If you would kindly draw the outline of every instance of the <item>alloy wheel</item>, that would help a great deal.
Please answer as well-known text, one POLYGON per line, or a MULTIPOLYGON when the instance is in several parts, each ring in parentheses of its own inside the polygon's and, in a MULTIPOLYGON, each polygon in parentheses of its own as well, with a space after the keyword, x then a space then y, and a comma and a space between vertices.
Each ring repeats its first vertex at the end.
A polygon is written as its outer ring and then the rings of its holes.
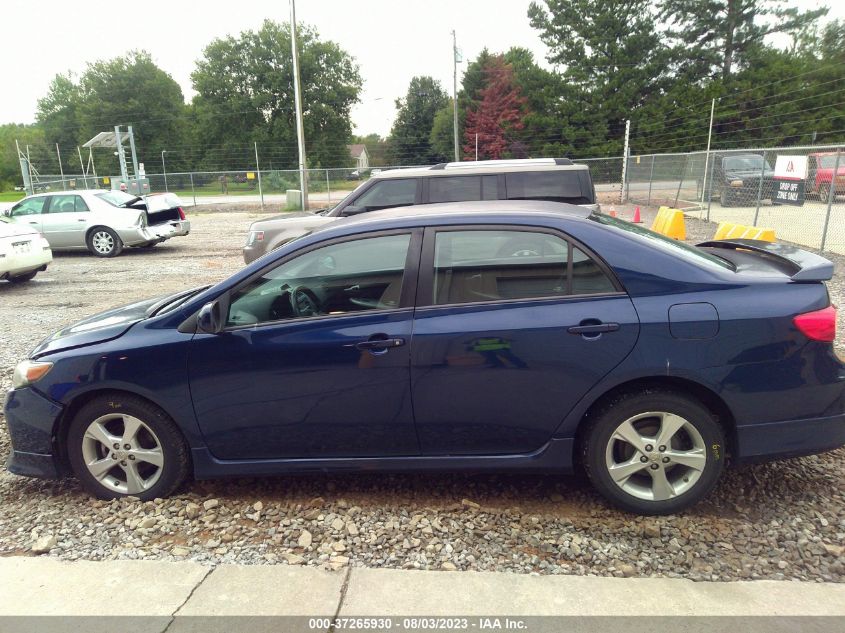
POLYGON ((161 443, 151 428, 138 418, 128 415, 115 413, 102 416, 90 423, 82 437, 82 456, 89 473, 103 486, 118 493, 131 495, 140 493, 154 486, 160 477, 164 466, 164 455, 161 443))
POLYGON ((613 431, 605 451, 605 464, 611 479, 626 493, 640 499, 651 501, 663 501, 674 498, 693 488, 700 478, 707 463, 706 446, 701 434, 692 423, 678 415, 666 412, 645 412, 625 420, 613 431))
POLYGON ((109 253, 115 248, 115 240, 111 234, 105 231, 99 231, 93 234, 92 240, 93 248, 99 253, 104 255, 109 253))

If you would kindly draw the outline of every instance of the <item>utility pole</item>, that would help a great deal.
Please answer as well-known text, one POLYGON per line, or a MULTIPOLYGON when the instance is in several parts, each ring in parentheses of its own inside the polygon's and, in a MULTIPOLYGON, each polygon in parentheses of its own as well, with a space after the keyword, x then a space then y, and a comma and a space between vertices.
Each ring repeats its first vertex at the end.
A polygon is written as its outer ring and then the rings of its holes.
POLYGON ((716 98, 714 98, 711 103, 711 108, 709 129, 705 162, 703 183, 702 188, 702 203, 703 203, 705 195, 707 195, 707 180, 711 142, 715 105, 716 98))
POLYGON ((63 172, 63 168, 62 164, 60 151, 58 142, 56 143, 56 147, 58 162, 60 170, 61 177, 62 183, 62 188, 64 189, 66 188, 64 175, 63 172))
POLYGON ((627 169, 629 153, 629 143, 630 121, 629 118, 626 122, 624 144, 624 148, 622 170, 622 178, 620 196, 620 204, 625 203, 625 193, 627 178, 627 169))
POLYGON ((456 43, 456 33, 453 29, 451 33, 453 37, 453 120, 454 142, 454 158, 455 162, 460 161, 458 123, 458 108, 457 85, 457 64, 463 60, 459 58, 459 54, 456 43))
POLYGON ((304 141, 304 134, 302 114, 301 93, 296 37, 295 0, 290 0, 290 25, 294 80, 295 102, 298 149, 301 194, 302 211, 308 210, 308 200, 306 166, 306 159, 304 141))

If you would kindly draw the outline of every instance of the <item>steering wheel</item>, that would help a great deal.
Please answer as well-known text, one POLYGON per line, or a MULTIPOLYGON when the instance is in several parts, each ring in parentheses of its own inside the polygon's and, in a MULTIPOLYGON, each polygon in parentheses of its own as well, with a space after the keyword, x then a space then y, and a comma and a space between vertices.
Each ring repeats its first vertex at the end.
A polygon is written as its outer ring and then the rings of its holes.
POLYGON ((319 302, 314 292, 305 286, 300 285, 291 289, 289 293, 291 306, 294 316, 301 317, 313 316, 319 314, 319 302))

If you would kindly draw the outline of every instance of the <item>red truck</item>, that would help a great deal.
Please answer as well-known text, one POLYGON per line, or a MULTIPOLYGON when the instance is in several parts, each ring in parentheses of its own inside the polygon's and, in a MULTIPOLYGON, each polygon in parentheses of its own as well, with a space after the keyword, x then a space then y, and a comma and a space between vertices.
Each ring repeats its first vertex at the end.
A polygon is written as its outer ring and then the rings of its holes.
MULTIPOLYGON (((836 166, 837 156, 836 152, 829 152, 825 153, 813 153, 808 155, 808 171, 806 183, 806 194, 817 194, 822 201, 827 201, 833 180, 833 171, 836 166)), ((838 167, 836 171, 834 195, 845 194, 845 151, 840 156, 838 167)))

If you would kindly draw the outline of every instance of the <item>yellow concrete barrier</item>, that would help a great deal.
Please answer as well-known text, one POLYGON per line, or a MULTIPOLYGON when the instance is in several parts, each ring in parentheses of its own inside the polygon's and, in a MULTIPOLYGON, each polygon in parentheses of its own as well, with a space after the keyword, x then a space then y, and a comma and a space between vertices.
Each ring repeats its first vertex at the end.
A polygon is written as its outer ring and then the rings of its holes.
POLYGON ((776 238, 775 229, 756 227, 725 222, 721 222, 718 226, 714 239, 716 240, 737 239, 752 239, 770 242, 775 242, 776 238))
POLYGON ((678 240, 684 240, 686 237, 685 225, 683 212, 677 209, 661 206, 651 228, 654 231, 678 240))

